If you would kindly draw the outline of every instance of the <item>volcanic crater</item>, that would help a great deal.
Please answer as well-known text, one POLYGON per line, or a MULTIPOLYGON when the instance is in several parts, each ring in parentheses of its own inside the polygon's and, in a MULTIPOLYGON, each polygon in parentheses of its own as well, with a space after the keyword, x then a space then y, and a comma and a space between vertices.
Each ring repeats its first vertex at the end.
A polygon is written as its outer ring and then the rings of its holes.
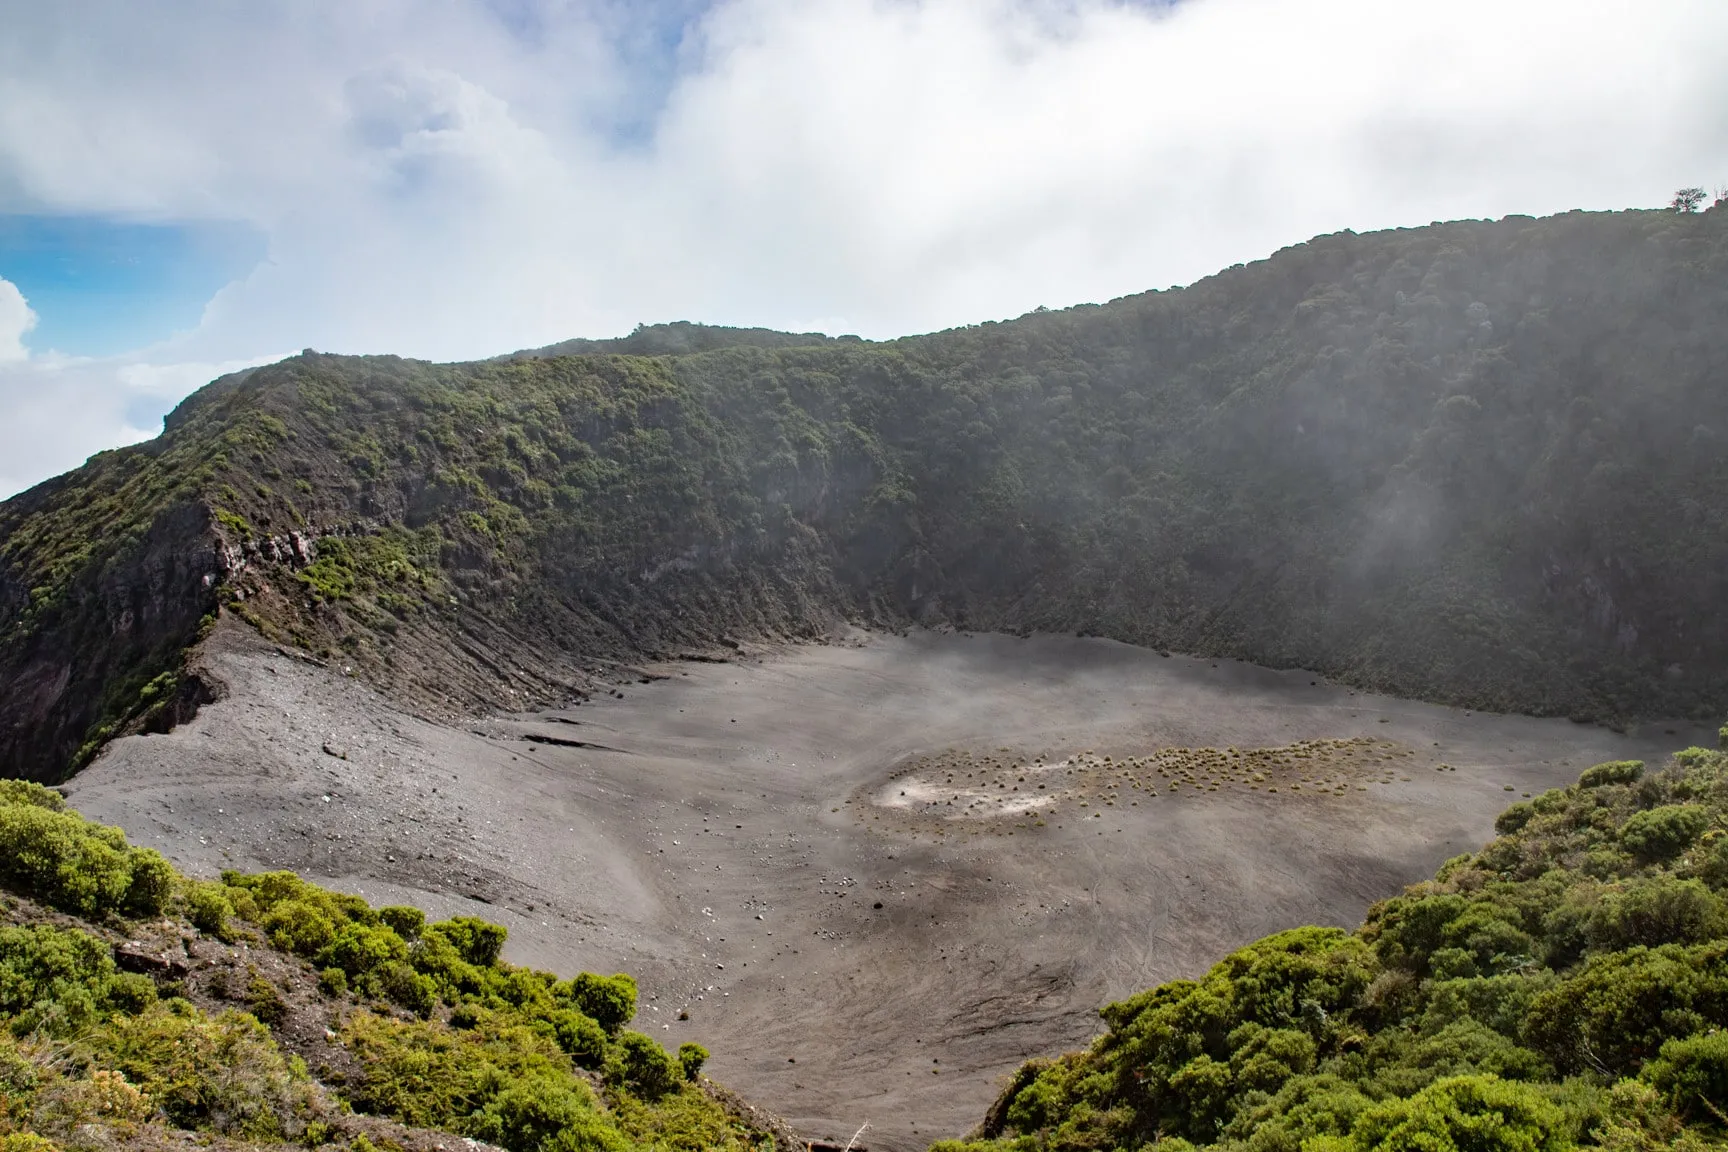
POLYGON ((1195 975, 1232 948, 1303 922, 1355 926, 1368 905, 1490 838, 1493 817, 1517 796, 1564 784, 1598 760, 1648 758, 1710 734, 1657 727, 1622 733, 1561 720, 1488 714, 1362 693, 1315 676, 1064 636, 847 631, 826 643, 745 648, 727 662, 668 663, 581 705, 454 725, 413 716, 354 678, 224 622, 202 657, 228 694, 170 733, 118 740, 69 786, 73 804, 199 873, 286 868, 377 901, 412 901, 437 916, 470 911, 509 926, 508 958, 559 972, 629 970, 643 983, 638 1026, 670 1045, 696 1039, 714 1050, 713 1074, 813 1135, 843 1138, 867 1120, 874 1149, 912 1148, 969 1129, 1019 1062, 1083 1043, 1098 1030, 1097 1005, 1171 978, 1195 975))

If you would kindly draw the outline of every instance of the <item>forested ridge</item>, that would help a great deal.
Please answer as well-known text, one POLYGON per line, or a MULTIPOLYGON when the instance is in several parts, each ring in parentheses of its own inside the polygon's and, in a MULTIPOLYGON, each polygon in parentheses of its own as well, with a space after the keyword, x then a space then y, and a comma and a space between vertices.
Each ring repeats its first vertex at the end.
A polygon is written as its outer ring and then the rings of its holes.
POLYGON ((309 353, 215 382, 180 405, 157 441, 113 452, 0 505, 0 771, 50 780, 77 768, 115 733, 171 724, 213 691, 188 653, 217 611, 243 615, 269 637, 339 663, 427 713, 566 701, 645 659, 716 652, 745 638, 813 636, 839 621, 1095 633, 1139 644, 1317 670, 1357 686, 1473 706, 1614 721, 1657 715, 1717 716, 1728 704, 1728 325, 1728 212, 1566 214, 1323 237, 1185 288, 883 343, 671 325, 614 341, 457 366, 309 353))

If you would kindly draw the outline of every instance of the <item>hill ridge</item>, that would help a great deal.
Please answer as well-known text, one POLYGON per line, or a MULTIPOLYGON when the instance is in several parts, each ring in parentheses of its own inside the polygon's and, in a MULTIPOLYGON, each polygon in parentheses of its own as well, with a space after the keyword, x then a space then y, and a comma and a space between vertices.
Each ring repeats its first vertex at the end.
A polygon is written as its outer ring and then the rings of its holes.
POLYGON ((11 706, 0 732, 0 773, 58 779, 119 732, 170 725, 211 691, 187 656, 216 612, 239 615, 276 640, 337 660, 416 707, 454 713, 577 698, 639 659, 721 651, 742 639, 818 637, 838 622, 1077 632, 1324 673, 1364 687, 1483 707, 1602 719, 1717 713, 1728 696, 1727 471, 1715 441, 1728 430, 1728 335, 1728 212, 1575 214, 1321 237, 1183 288, 882 343, 756 333, 753 344, 642 358, 603 352, 450 364, 308 353, 215 381, 178 407, 155 442, 107 453, 0 506, 0 682, 11 706))

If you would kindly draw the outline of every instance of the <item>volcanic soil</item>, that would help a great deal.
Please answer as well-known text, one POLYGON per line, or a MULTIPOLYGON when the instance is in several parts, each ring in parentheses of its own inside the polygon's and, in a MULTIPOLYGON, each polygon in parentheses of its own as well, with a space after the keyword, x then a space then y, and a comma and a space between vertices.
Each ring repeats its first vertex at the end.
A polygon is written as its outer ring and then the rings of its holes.
POLYGON ((709 1073, 816 1137, 846 1137, 868 1120, 870 1148, 907 1150, 970 1128, 1020 1061, 1082 1044, 1100 1029, 1096 1007, 1156 982, 1199 973, 1233 947, 1298 923, 1355 926, 1367 906, 1491 837, 1493 816, 1518 797, 1571 782, 1584 766, 1614 758, 1653 759, 1710 735, 1679 724, 1620 734, 1564 721, 1484 714, 1358 693, 1307 673, 1172 656, 1096 639, 924 633, 865 635, 705 662, 647 668, 616 692, 564 710, 447 727, 410 717, 334 666, 317 665, 224 623, 205 652, 230 693, 171 734, 122 739, 71 783, 72 803, 198 873, 286 868, 379 902, 414 901, 436 916, 469 911, 509 925, 508 958, 560 972, 629 970, 643 987, 637 1026, 668 1044, 697 1039, 714 1051, 709 1073))

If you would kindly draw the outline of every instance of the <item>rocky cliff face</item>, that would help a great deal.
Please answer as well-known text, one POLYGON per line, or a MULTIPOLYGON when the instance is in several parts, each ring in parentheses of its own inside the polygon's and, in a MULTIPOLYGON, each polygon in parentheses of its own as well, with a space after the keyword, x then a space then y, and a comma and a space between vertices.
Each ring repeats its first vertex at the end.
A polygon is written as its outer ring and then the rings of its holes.
POLYGON ((1728 690, 1728 404, 1728 213, 1571 215, 1322 238, 1184 289, 883 344, 685 331, 643 334, 631 350, 689 354, 528 356, 458 366, 309 354, 213 383, 180 407, 157 442, 115 453, 0 506, 0 770, 52 778, 124 727, 169 722, 207 690, 183 654, 213 610, 240 615, 269 639, 328 659, 428 714, 449 715, 579 697, 645 659, 718 653, 744 636, 811 636, 839 621, 1095 633, 1152 646, 1316 669, 1363 686, 1491 708, 1608 719, 1721 711, 1728 690))
POLYGON ((104 740, 125 730, 171 727, 204 700, 213 689, 183 667, 180 654, 196 640, 202 621, 215 610, 225 570, 224 548, 210 527, 206 508, 180 503, 155 516, 142 535, 113 550, 100 565, 89 565, 64 586, 32 594, 14 570, 0 574, 0 599, 8 603, 9 641, 1 651, 0 777, 52 778, 89 757, 104 740))

